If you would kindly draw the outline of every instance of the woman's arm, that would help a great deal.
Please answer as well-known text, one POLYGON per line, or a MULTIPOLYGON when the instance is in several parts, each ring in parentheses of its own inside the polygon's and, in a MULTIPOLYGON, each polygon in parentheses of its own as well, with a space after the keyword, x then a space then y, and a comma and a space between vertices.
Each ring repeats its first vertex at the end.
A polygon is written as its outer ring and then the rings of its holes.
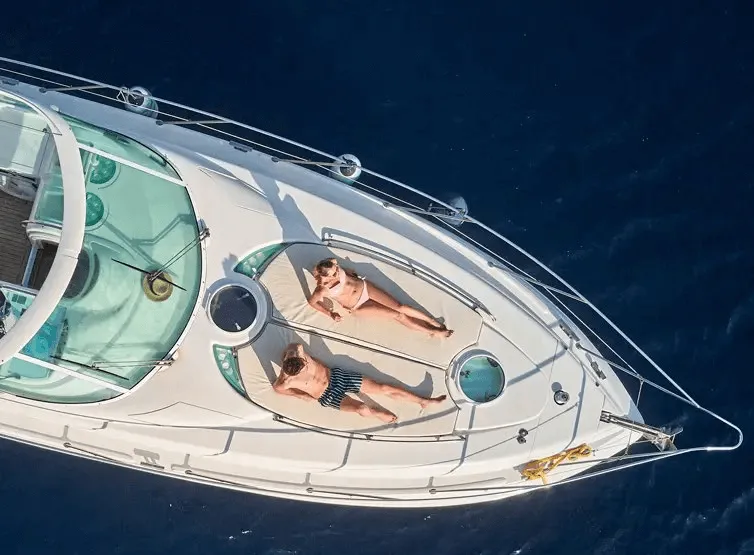
POLYGON ((308 304, 313 308, 323 314, 331 318, 336 321, 340 321, 340 315, 333 311, 327 309, 321 302, 325 295, 325 291, 323 287, 317 286, 312 294, 308 300, 308 304))

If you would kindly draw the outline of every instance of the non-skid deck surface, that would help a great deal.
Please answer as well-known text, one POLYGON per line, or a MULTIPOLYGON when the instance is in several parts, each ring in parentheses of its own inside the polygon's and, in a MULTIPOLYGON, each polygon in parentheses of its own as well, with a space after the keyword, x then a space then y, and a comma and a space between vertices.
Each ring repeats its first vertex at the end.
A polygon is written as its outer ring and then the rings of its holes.
POLYGON ((0 191, 0 280, 16 284, 20 284, 31 245, 22 226, 22 221, 29 219, 32 203, 18 199, 0 191))
POLYGON ((274 324, 268 324, 263 333, 254 343, 239 350, 237 354, 243 385, 250 399, 264 408, 294 421, 330 430, 397 436, 435 436, 449 434, 454 430, 458 408, 449 398, 440 405, 424 410, 417 404, 399 401, 382 396, 367 397, 363 395, 358 396, 365 402, 382 406, 398 416, 398 425, 387 425, 375 419, 320 406, 315 400, 305 401, 276 393, 271 387, 280 371, 281 356, 285 346, 292 342, 302 343, 308 353, 328 366, 351 370, 385 383, 407 386, 410 391, 422 396, 434 396, 447 394, 445 372, 428 366, 339 341, 299 332, 274 324))
POLYGON ((372 257, 346 250, 310 244, 293 244, 277 256, 263 272, 260 281, 267 289, 273 301, 275 318, 311 329, 330 332, 363 341, 446 368, 458 353, 477 342, 482 324, 479 314, 454 297, 430 283, 402 269, 372 257), (342 309, 337 310, 344 319, 338 323, 310 307, 307 300, 316 285, 311 271, 319 260, 335 257, 344 268, 355 270, 359 276, 366 278, 368 287, 376 285, 404 304, 422 309, 456 332, 449 338, 430 338, 424 333, 411 330, 393 320, 359 316, 356 310, 352 315, 342 309))

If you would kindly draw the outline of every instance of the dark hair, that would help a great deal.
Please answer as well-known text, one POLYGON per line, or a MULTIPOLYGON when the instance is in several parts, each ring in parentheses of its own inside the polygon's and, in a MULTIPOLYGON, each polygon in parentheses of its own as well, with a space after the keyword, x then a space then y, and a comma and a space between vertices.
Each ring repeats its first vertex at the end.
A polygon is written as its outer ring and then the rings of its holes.
POLYGON ((282 371, 286 374, 292 376, 299 374, 306 364, 306 360, 300 357, 292 356, 284 360, 282 366, 282 371))
POLYGON ((324 259, 317 263, 315 267, 315 273, 318 275, 323 275, 323 270, 328 270, 334 267, 338 263, 333 259, 324 259))

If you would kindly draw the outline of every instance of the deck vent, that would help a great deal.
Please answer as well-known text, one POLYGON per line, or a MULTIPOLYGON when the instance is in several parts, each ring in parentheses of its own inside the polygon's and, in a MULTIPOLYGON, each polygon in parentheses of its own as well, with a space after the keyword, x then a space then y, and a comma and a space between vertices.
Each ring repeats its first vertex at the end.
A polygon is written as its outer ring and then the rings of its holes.
POLYGON ((555 392, 553 397, 554 401, 557 405, 563 405, 567 403, 570 397, 568 393, 561 389, 560 389, 555 392))

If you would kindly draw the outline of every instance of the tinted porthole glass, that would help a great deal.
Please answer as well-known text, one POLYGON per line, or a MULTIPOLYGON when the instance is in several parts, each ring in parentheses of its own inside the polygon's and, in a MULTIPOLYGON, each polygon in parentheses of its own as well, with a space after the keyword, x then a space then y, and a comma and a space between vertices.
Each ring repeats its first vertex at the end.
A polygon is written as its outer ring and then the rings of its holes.
POLYGON ((253 323, 257 314, 257 303, 252 293, 245 288, 238 286, 230 286, 222 289, 213 296, 210 305, 209 313, 212 320, 218 327, 225 331, 234 333, 248 329, 253 323))
POLYGON ((474 402, 481 403, 492 401, 498 397, 502 391, 505 383, 504 373, 498 361, 491 357, 485 356, 474 356, 465 362, 460 371, 459 384, 464 394, 474 402))

